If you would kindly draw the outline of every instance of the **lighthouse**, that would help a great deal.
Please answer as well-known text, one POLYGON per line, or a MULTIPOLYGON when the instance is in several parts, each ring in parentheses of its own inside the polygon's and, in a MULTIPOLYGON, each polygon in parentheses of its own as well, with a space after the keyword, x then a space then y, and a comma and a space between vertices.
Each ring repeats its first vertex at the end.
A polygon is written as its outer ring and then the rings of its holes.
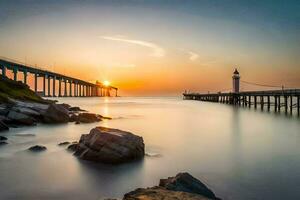
POLYGON ((235 70, 232 77, 233 83, 233 93, 239 93, 240 80, 240 76, 238 71, 236 68, 235 70))

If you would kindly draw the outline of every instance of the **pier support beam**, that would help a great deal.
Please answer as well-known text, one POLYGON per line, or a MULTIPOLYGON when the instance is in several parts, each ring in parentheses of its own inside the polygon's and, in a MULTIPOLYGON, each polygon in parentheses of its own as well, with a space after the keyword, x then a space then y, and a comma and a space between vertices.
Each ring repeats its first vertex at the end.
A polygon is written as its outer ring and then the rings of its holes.
POLYGON ((51 77, 48 75, 47 74, 48 78, 48 89, 47 93, 48 95, 46 96, 50 97, 51 95, 50 87, 50 83, 51 79, 50 81, 51 77))
POLYGON ((59 78, 59 87, 58 96, 61 97, 62 96, 61 93, 62 95, 61 90, 61 78, 59 78))
POLYGON ((47 77, 46 73, 43 77, 43 95, 45 98, 46 94, 46 75, 47 77))
POLYGON ((24 84, 27 84, 27 73, 26 69, 23 73, 23 80, 24 84))
POLYGON ((267 110, 270 111, 270 96, 267 96, 267 110))
POLYGON ((64 95, 66 98, 68 94, 67 93, 67 81, 68 80, 64 79, 64 95))
POLYGON ((278 96, 278 110, 280 113, 281 107, 281 96, 278 96))
POLYGON ((293 112, 293 96, 290 96, 290 113, 292 116, 293 112))
POLYGON ((17 81, 17 74, 18 70, 15 66, 13 69, 14 79, 14 81, 17 81))
POLYGON ((69 96, 72 97, 72 80, 69 80, 69 96))
POLYGON ((36 73, 34 73, 34 90, 37 94, 37 90, 38 78, 38 74, 36 73))
POLYGON ((53 79, 53 89, 52 87, 53 91, 53 97, 56 97, 55 89, 57 88, 55 88, 56 84, 56 76, 54 76, 53 79))

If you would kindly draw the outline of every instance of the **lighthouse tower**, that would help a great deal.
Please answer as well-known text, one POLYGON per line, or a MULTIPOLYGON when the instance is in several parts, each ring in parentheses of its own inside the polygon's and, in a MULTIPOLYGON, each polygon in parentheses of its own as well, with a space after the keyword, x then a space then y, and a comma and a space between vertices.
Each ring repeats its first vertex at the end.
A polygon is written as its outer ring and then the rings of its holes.
POLYGON ((238 71, 236 68, 235 70, 232 77, 233 83, 233 93, 239 93, 240 80, 240 76, 238 71))

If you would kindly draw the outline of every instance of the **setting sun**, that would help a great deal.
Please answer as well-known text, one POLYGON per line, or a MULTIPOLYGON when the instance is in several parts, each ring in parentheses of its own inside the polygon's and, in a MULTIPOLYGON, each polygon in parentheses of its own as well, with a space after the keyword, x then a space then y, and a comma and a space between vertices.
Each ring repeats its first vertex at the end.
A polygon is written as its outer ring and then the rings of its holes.
POLYGON ((104 86, 109 86, 110 84, 111 83, 107 80, 106 80, 104 81, 103 82, 104 86))

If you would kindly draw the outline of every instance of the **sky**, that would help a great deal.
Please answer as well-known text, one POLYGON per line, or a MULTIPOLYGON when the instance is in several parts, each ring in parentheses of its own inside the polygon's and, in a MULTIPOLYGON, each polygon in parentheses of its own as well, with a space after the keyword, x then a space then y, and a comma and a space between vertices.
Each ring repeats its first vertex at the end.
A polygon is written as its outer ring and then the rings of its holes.
MULTIPOLYGON (((261 84, 300 88, 300 0, 235 0, 130 0, 126 1, 108 0, 83 0, 79 1, 71 0, 0 0, 0 57, 12 59, 31 65, 76 77, 88 81, 109 81, 113 85, 119 88, 119 94, 125 96, 155 96, 162 95, 167 96, 180 95, 183 91, 212 92, 231 90, 232 85, 231 75, 236 67, 241 73, 241 80, 261 84)), ((248 85, 242 83, 241 90, 275 89, 248 85)))

